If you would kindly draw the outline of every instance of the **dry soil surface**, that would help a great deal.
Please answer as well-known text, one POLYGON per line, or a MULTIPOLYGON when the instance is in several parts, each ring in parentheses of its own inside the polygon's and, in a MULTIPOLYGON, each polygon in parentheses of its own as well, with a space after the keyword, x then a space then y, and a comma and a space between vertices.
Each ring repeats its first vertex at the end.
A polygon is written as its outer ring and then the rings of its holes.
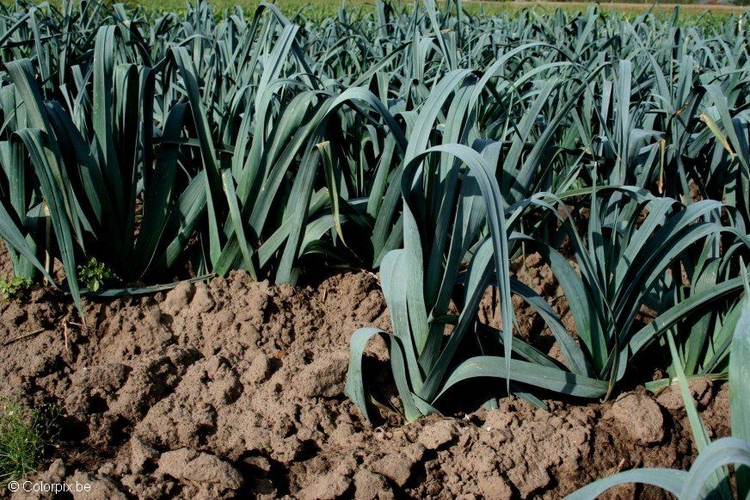
MULTIPOLYGON (((688 468, 695 453, 679 394, 670 390, 655 396, 640 390, 624 393, 613 401, 586 405, 549 401, 549 411, 537 409, 518 399, 501 399, 498 409, 433 416, 406 424, 389 412, 375 424, 368 423, 343 393, 350 335, 359 327, 373 324, 389 331, 389 318, 375 275, 363 272, 336 274, 311 287, 272 286, 236 271, 226 279, 215 279, 208 284, 182 284, 167 293, 105 301, 86 301, 84 326, 67 299, 49 290, 35 290, 22 300, 0 305, 0 395, 36 405, 52 401, 65 407, 60 445, 47 459, 35 480, 58 483, 77 481, 90 484, 93 490, 76 498, 331 498, 558 498, 599 477, 632 467, 649 466, 688 468)), ((728 434, 727 387, 705 383, 693 387, 701 410, 714 437, 728 434)), ((611 498, 661 497, 661 491, 624 487, 611 493, 611 498)), ((543 270, 531 271, 530 284, 554 293, 554 285, 545 284, 543 270)), ((387 353, 376 344, 371 357, 383 360, 387 353)))

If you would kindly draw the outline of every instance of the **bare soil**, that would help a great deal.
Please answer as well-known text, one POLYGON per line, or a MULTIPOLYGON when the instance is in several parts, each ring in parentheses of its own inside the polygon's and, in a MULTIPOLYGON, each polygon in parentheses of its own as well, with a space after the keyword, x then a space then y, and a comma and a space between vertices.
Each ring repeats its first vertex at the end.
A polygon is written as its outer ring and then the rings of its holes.
MULTIPOLYGON (((599 2, 600 8, 606 12, 613 11, 623 13, 633 13, 640 14, 650 7, 656 13, 666 14, 672 12, 677 6, 683 14, 698 14, 709 12, 730 14, 734 13, 741 14, 748 10, 748 6, 727 4, 722 0, 701 1, 692 3, 661 3, 635 2, 615 1, 599 2)), ((509 9, 519 10, 539 7, 553 11, 557 9, 576 9, 584 11, 589 7, 590 3, 578 1, 557 1, 515 0, 511 2, 499 3, 503 0, 464 0, 470 4, 495 5, 500 4, 509 9)))
MULTIPOLYGON (((641 465, 688 469, 696 455, 679 393, 670 389, 656 397, 639 388, 607 403, 576 404, 548 400, 549 411, 536 409, 519 399, 501 399, 498 409, 433 416, 406 424, 387 410, 376 424, 368 423, 343 393, 350 337, 357 328, 371 324, 389 330, 388 314, 375 275, 361 271, 332 275, 314 286, 296 288, 252 281, 246 273, 235 272, 227 278, 195 285, 183 284, 164 294, 85 303, 85 326, 67 299, 49 290, 34 290, 24 299, 0 305, 0 396, 22 399, 28 403, 59 402, 65 409, 60 446, 49 455, 35 481, 90 483, 92 491, 76 498, 345 498, 559 498, 594 479, 641 465)), ((694 394, 712 435, 728 435, 727 386, 704 383, 694 386, 694 394)), ((527 282, 554 297, 556 286, 532 258, 527 282)), ((632 486, 609 492, 609 498, 663 498, 663 492, 632 486)), ((528 338, 544 340, 538 323, 519 307, 519 317, 528 338)), ((385 360, 384 347, 374 345, 372 358, 385 360)), ((490 318, 493 309, 488 302, 481 313, 490 318)), ((564 304, 556 306, 567 322, 564 304)), ((548 342, 549 352, 554 355, 555 343, 548 342)), ((8 276, 7 261, 0 270, 8 276)))

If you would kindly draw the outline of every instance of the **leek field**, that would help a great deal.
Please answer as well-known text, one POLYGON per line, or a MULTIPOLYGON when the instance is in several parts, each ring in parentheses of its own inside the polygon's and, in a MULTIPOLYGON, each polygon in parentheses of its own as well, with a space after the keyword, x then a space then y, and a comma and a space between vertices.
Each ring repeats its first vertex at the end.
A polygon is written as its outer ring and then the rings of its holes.
POLYGON ((83 318, 87 302, 169 290, 179 281, 203 281, 241 270, 257 281, 294 284, 339 267, 376 272, 392 325, 387 329, 365 327, 352 332, 345 393, 366 419, 374 418, 388 402, 408 422, 461 405, 460 393, 467 387, 491 408, 510 395, 542 408, 556 398, 579 404, 617 398, 626 379, 655 390, 675 382, 682 389, 700 457, 689 472, 644 469, 623 474, 578 492, 584 499, 620 481, 653 483, 686 499, 709 492, 745 498, 750 487, 750 311, 746 265, 750 257, 750 16, 740 11, 714 23, 674 13, 646 13, 626 19, 589 5, 583 12, 535 11, 484 13, 454 0, 405 5, 378 0, 371 8, 343 7, 330 14, 289 13, 269 4, 216 12, 206 3, 190 5, 179 14, 85 1, 57 5, 16 3, 0 6, 0 228, 17 283, 45 284, 70 298, 83 318), (732 437, 710 443, 689 395, 689 380, 729 378, 732 437), (375 337, 387 344, 394 397, 384 401, 362 359, 375 337), (524 281, 516 264, 534 253, 555 278, 560 296, 524 281), (525 333, 516 315, 519 303, 532 311, 557 348, 555 357, 525 333), (499 324, 480 320, 480 303, 489 296, 499 324), (641 375, 660 362, 667 376, 655 382, 641 375), (572 321, 562 321, 559 304, 565 303, 572 321))

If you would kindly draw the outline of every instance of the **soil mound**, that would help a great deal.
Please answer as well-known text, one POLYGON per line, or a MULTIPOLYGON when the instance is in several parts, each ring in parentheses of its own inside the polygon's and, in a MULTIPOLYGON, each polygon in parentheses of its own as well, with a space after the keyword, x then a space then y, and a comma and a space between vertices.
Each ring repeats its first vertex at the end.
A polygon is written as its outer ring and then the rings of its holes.
MULTIPOLYGON (((427 418, 404 425, 394 415, 376 425, 366 422, 343 394, 350 336, 360 326, 373 325, 389 330, 389 317, 375 276, 370 273, 346 273, 327 278, 313 289, 253 282, 246 273, 235 272, 226 279, 216 279, 207 284, 182 284, 167 293, 102 302, 86 301, 86 326, 77 324, 69 301, 49 291, 34 290, 24 301, 0 305, 0 330, 0 396, 25 398, 28 402, 57 401, 66 411, 60 448, 37 479, 51 482, 76 481, 92 484, 91 498, 277 498, 286 496, 308 499, 347 497, 362 498, 428 497, 439 498, 558 498, 599 477, 639 465, 688 468, 695 455, 679 397, 669 393, 654 397, 642 391, 626 393, 613 402, 581 406, 550 402, 550 411, 536 409, 519 400, 503 400, 497 410, 427 418)), ((706 385, 696 390, 715 435, 727 434, 727 388, 706 385)), ((630 487, 613 492, 623 497, 661 497, 661 492, 630 487)), ((372 357, 385 359, 385 348, 375 345, 372 357)))

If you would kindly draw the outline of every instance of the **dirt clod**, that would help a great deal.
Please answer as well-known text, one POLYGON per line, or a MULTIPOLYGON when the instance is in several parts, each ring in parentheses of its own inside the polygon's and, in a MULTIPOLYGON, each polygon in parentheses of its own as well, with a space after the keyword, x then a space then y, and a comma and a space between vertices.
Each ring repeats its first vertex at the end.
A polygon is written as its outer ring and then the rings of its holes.
POLYGON ((622 429, 639 445, 646 446, 661 442, 664 437, 664 420, 659 405, 646 395, 640 394, 628 394, 614 403, 609 411, 603 415, 605 419, 611 418, 622 429))
POLYGON ((343 394, 344 386, 349 359, 347 351, 341 351, 315 361, 303 369, 299 377, 299 386, 304 396, 313 397, 322 397, 331 398, 339 396, 343 394))
POLYGON ((436 450, 453 441, 457 435, 457 430, 455 424, 449 420, 444 420, 440 419, 427 424, 420 433, 418 440, 427 450, 436 450))
POLYGON ((397 485, 403 487, 407 482, 411 476, 412 468, 415 464, 414 460, 401 453, 394 453, 385 456, 372 464, 372 470, 392 480, 397 485))
POLYGON ((69 479, 72 484, 73 496, 74 500, 99 500, 104 498, 114 500, 127 500, 127 496, 119 489, 111 479, 97 475, 78 471, 69 479))
POLYGON ((340 498, 351 487, 352 480, 336 472, 332 472, 320 478, 320 479, 313 484, 300 491, 297 496, 303 500, 324 500, 340 498))

